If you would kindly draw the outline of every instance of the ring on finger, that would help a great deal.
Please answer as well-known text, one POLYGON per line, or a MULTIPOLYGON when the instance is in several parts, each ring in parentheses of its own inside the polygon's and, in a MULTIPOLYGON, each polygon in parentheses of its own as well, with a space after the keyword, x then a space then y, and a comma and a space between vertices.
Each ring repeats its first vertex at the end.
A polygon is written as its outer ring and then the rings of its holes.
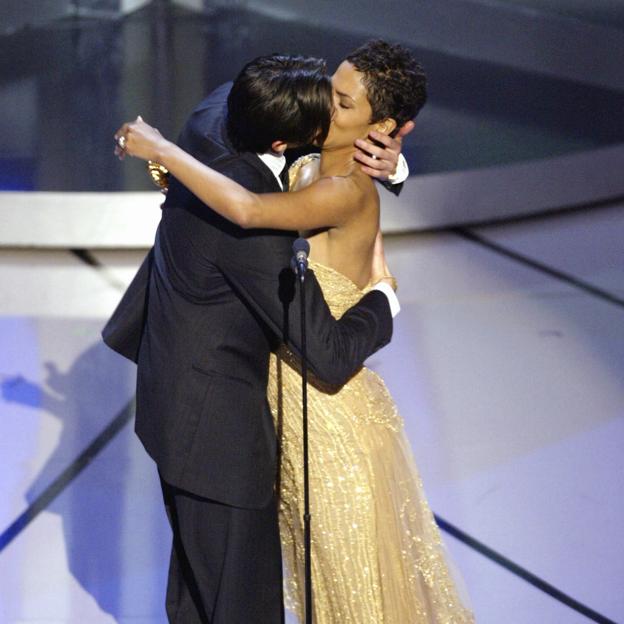
POLYGON ((122 135, 116 139, 117 144, 121 150, 125 150, 127 141, 126 142, 126 137, 122 135))

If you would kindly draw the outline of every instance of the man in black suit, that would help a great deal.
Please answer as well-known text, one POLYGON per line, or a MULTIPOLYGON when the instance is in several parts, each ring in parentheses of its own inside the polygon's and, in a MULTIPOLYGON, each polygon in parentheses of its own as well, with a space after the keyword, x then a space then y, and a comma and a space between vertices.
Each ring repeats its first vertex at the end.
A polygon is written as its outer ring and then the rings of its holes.
MULTIPOLYGON (((282 340, 295 352, 300 352, 300 297, 294 297, 294 276, 289 268, 295 232, 241 230, 213 212, 172 178, 153 249, 104 330, 103 337, 111 348, 138 362, 136 432, 158 467, 167 511, 174 534, 167 593, 167 613, 171 623, 276 624, 283 621, 281 559, 274 484, 276 475, 276 436, 266 397, 269 352, 282 340)), ((275 165, 281 159, 272 151, 276 144, 299 145, 309 143, 328 122, 327 78, 320 60, 286 57, 264 57, 246 65, 231 89, 227 84, 207 97, 190 117, 180 137, 179 146, 253 192, 276 192, 283 188, 275 165)), ((393 328, 388 286, 373 290, 339 320, 333 319, 312 271, 305 279, 308 361, 317 377, 332 384, 343 384, 372 353, 389 342, 393 328)))

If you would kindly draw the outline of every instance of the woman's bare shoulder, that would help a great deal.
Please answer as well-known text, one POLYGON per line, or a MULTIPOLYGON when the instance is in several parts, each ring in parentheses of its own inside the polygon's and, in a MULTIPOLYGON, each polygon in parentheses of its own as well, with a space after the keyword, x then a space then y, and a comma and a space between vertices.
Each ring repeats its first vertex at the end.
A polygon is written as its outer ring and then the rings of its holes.
POLYGON ((372 178, 361 170, 359 166, 356 166, 347 177, 353 186, 357 189, 360 201, 369 206, 379 205, 379 196, 377 186, 372 178))
POLYGON ((346 211, 354 217, 358 215, 362 216, 366 214, 376 215, 379 209, 379 197, 376 186, 372 179, 366 174, 362 172, 358 166, 353 168, 349 173, 343 176, 335 176, 319 179, 319 183, 325 183, 330 191, 342 205, 346 211))

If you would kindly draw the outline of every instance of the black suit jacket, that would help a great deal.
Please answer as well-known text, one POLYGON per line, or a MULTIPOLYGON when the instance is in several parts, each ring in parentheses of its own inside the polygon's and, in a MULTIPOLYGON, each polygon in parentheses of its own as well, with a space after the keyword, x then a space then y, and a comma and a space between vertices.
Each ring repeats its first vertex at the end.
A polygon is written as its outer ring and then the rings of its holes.
MULTIPOLYGON (((295 232, 244 230, 221 218, 172 178, 154 246, 103 332, 105 342, 113 349, 138 362, 136 431, 148 452, 156 462, 165 481, 196 494, 232 505, 252 508, 265 506, 272 496, 276 470, 276 437, 266 397, 269 353, 282 340, 296 352, 300 350, 300 300, 289 265, 295 232)), ((313 373, 330 384, 343 384, 370 354, 389 342, 393 328, 387 297, 373 290, 339 320, 332 318, 312 270, 305 277, 308 360, 313 373)), ((212 93, 189 118, 178 143, 195 156, 255 192, 273 192, 281 190, 273 174, 255 154, 235 152, 229 142, 223 124, 228 85, 212 93)))

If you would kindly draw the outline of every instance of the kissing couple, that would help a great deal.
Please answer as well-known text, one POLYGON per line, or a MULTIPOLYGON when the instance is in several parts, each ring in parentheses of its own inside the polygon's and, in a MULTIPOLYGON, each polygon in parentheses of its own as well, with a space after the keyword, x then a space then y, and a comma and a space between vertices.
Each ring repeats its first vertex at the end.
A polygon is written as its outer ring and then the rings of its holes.
POLYGON ((397 624, 474 622, 460 598, 395 405, 381 378, 363 365, 364 360, 391 340, 393 317, 399 309, 394 280, 386 264, 379 230, 380 204, 375 177, 391 188, 404 136, 426 100, 426 78, 422 69, 406 48, 373 40, 350 54, 330 78, 321 59, 272 55, 250 61, 234 81, 213 91, 189 117, 176 146, 139 117, 116 131, 117 153, 162 163, 171 176, 155 243, 102 334, 108 346, 138 363, 136 432, 157 466, 173 537, 166 603, 170 623, 277 624, 284 621, 284 601, 303 620, 303 525, 301 399, 301 303, 290 266, 292 242, 301 234, 311 243, 310 268, 304 281, 308 363, 311 371, 308 390, 314 619, 317 624, 397 624))

